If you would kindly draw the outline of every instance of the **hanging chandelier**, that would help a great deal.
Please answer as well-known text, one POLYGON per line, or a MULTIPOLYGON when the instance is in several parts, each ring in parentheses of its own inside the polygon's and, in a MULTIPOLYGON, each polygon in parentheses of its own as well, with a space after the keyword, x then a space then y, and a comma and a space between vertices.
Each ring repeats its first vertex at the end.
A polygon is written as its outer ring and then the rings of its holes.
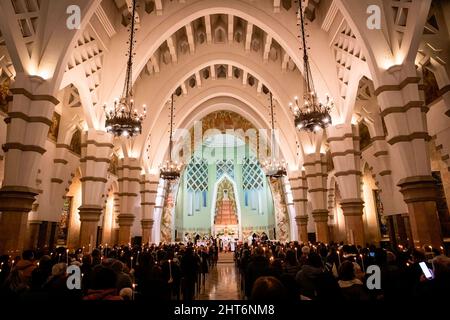
POLYGON ((140 114, 135 106, 133 97, 132 80, 132 73, 134 53, 135 38, 136 26, 135 28, 136 18, 136 0, 132 0, 132 13, 129 40, 129 46, 127 55, 128 57, 126 75, 122 97, 115 99, 113 107, 108 111, 106 103, 104 107, 106 117, 105 124, 106 131, 111 133, 118 137, 132 137, 141 134, 142 130, 142 122, 146 116, 146 105, 141 106, 143 110, 140 114))
POLYGON ((276 143, 275 134, 274 122, 273 101, 273 97, 271 92, 269 92, 270 98, 271 123, 272 130, 271 149, 271 158, 264 160, 261 164, 266 176, 270 178, 276 179, 281 177, 286 176, 287 172, 286 171, 286 164, 284 160, 275 158, 276 143))
POLYGON ((325 103, 320 102, 315 91, 309 61, 305 36, 304 19, 304 14, 302 10, 301 1, 299 1, 299 11, 301 30, 303 49, 304 71, 304 84, 303 105, 299 105, 298 97, 294 97, 295 103, 295 107, 291 102, 289 105, 293 110, 295 116, 294 121, 295 125, 298 130, 302 130, 310 132, 316 132, 327 127, 332 122, 330 114, 331 110, 334 106, 334 104, 331 98, 327 96, 325 103))
POLYGON ((171 99, 170 104, 171 102, 170 115, 170 126, 169 149, 169 159, 163 163, 160 167, 160 178, 167 180, 175 180, 180 177, 180 173, 182 169, 182 163, 172 160, 173 138, 173 129, 174 107, 174 94, 172 93, 171 99))

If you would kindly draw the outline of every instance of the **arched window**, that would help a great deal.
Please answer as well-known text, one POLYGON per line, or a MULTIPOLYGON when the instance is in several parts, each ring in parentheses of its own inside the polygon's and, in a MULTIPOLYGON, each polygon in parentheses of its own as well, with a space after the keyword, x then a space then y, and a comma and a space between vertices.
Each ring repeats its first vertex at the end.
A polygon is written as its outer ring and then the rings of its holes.
POLYGON ((360 149, 363 149, 368 146, 371 142, 371 138, 368 127, 367 126, 362 120, 358 125, 360 140, 360 149))
POLYGON ((70 150, 79 155, 81 155, 81 134, 82 134, 80 129, 77 129, 73 134, 70 143, 70 147, 69 145, 70 150))
POLYGON ((226 39, 226 32, 224 28, 220 26, 216 28, 214 34, 215 36, 214 41, 215 39, 215 43, 224 43, 226 39))
POLYGON ((439 89, 434 73, 426 68, 427 67, 423 67, 423 80, 424 88, 425 104, 429 104, 439 98, 439 89))

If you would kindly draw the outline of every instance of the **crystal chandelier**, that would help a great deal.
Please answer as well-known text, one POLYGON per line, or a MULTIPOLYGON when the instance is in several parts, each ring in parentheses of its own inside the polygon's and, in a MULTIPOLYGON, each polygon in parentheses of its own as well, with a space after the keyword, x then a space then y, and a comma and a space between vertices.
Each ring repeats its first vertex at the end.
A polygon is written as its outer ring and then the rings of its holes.
POLYGON ((133 97, 132 80, 132 72, 134 52, 135 38, 136 26, 135 28, 136 18, 136 0, 132 0, 132 11, 131 24, 129 38, 128 60, 127 65, 126 75, 123 92, 121 98, 114 101, 114 104, 111 110, 107 110, 106 103, 104 107, 106 116, 105 125, 106 131, 111 133, 118 137, 122 136, 127 137, 132 137, 141 134, 142 130, 142 122, 146 116, 146 106, 144 103, 142 113, 139 113, 135 106, 133 97))
POLYGON ((169 149, 169 159, 163 163, 160 167, 160 177, 166 180, 175 180, 180 177, 180 173, 182 169, 182 163, 172 160, 173 139, 173 129, 174 107, 174 97, 173 93, 171 97, 170 122, 170 126, 169 149))
POLYGON ((335 106, 331 98, 327 96, 325 103, 320 102, 315 91, 308 57, 304 26, 304 14, 301 5, 301 1, 299 1, 299 13, 301 24, 301 30, 303 46, 304 74, 304 85, 303 106, 299 105, 298 97, 295 97, 295 107, 291 102, 289 106, 294 109, 293 110, 295 118, 294 121, 297 129, 312 132, 316 132, 327 127, 327 126, 331 124, 330 110, 335 106))
POLYGON ((267 177, 277 179, 275 178, 280 178, 287 175, 286 168, 286 164, 284 160, 277 159, 275 158, 276 142, 275 135, 274 120, 273 103, 273 99, 272 94, 273 93, 269 92, 270 98, 271 123, 272 130, 271 149, 271 158, 264 160, 261 164, 263 169, 267 177))

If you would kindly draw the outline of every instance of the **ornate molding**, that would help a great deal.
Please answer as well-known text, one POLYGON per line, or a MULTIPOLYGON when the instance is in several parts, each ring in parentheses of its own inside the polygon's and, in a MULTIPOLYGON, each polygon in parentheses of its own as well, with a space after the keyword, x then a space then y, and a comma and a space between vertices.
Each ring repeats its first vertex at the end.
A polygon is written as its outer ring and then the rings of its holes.
POLYGON ((53 96, 51 95, 35 95, 30 92, 24 88, 10 88, 10 92, 14 95, 23 95, 32 101, 47 101, 53 103, 54 105, 58 105, 59 104, 59 100, 53 96))
POLYGON ((29 116, 24 113, 20 112, 8 112, 8 116, 4 119, 4 122, 8 124, 10 123, 12 119, 19 119, 23 120, 28 123, 41 123, 49 126, 49 128, 52 124, 52 120, 48 118, 39 116, 29 116))
POLYGON ((406 86, 410 84, 416 84, 420 82, 420 77, 407 77, 401 82, 397 85, 383 85, 374 90, 374 95, 377 96, 386 91, 399 91, 403 89, 406 86))
POLYGON ((2 145, 2 148, 4 152, 8 152, 10 149, 14 149, 24 151, 28 151, 40 153, 41 155, 45 153, 46 151, 47 150, 39 146, 33 145, 25 145, 21 143, 16 143, 12 142, 10 143, 6 143, 2 145))

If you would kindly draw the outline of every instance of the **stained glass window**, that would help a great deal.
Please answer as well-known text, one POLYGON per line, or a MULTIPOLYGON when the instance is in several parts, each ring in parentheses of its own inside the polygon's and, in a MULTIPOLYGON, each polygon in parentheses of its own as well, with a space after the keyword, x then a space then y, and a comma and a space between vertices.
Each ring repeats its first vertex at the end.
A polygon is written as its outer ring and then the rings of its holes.
POLYGON ((187 189, 190 191, 208 191, 208 167, 207 162, 203 159, 198 158, 194 158, 189 164, 187 170, 187 189))
POLYGON ((256 158, 253 157, 249 158, 245 157, 244 160, 242 176, 243 184, 243 190, 259 190, 263 188, 263 184, 264 178, 263 173, 256 158))
POLYGON ((228 159, 230 160, 221 160, 217 161, 216 166, 216 173, 217 179, 219 179, 225 174, 227 174, 229 177, 234 178, 234 163, 232 159, 228 159))

